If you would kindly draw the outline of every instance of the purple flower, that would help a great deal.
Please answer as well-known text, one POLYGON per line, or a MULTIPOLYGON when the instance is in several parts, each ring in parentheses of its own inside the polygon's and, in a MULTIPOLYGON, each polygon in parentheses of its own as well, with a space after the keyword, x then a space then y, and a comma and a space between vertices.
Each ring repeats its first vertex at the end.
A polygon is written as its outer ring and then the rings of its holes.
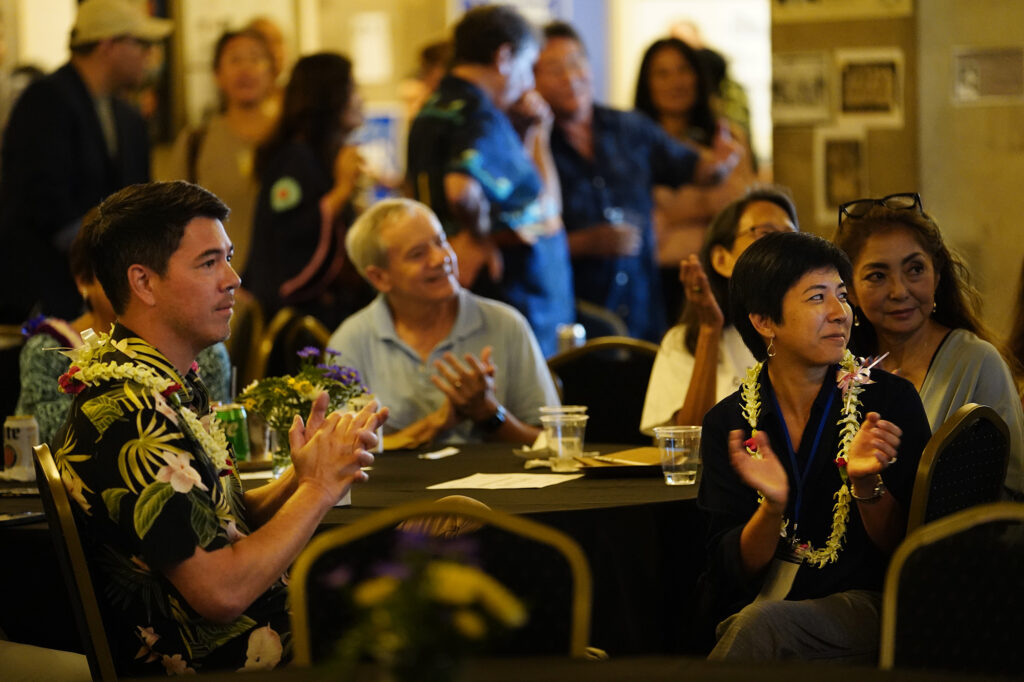
POLYGON ((361 383, 361 379, 358 371, 353 368, 321 363, 317 365, 317 368, 323 370, 325 377, 338 382, 346 386, 350 386, 361 383))
POLYGON ((321 352, 317 347, 313 346, 307 346, 296 352, 299 357, 304 359, 309 358, 316 358, 320 356, 321 352))
POLYGON ((336 350, 331 348, 327 348, 326 350, 326 354, 330 357, 336 357, 342 355, 341 351, 336 350))

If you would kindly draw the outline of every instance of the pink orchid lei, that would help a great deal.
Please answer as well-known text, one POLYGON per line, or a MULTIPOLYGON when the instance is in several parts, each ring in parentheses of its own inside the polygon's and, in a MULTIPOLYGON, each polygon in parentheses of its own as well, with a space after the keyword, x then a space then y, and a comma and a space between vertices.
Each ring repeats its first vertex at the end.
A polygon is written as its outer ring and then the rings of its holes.
MULTIPOLYGON (((849 450, 861 424, 860 397, 864 385, 874 383, 870 379, 870 370, 880 362, 885 356, 873 360, 863 359, 858 363, 850 351, 846 350, 840 364, 840 369, 837 375, 837 384, 842 392, 843 401, 840 421, 840 440, 836 462, 842 482, 835 494, 834 516, 831 531, 824 547, 815 549, 810 543, 794 539, 797 556, 807 563, 819 568, 836 561, 844 540, 848 521, 851 495, 846 467, 849 450)), ((749 456, 760 460, 754 437, 761 409, 759 376, 765 363, 759 362, 747 370, 746 377, 740 387, 741 411, 751 428, 753 434, 744 444, 749 456)), ((783 519, 779 534, 786 538, 789 519, 783 519)), ((764 499, 759 490, 759 502, 764 499)))

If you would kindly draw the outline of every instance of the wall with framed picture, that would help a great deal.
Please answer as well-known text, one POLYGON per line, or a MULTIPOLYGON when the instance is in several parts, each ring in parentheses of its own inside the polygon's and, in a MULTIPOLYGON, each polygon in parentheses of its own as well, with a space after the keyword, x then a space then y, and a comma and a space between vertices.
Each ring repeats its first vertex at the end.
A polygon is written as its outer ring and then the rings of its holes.
POLYGON ((918 152, 916 25, 909 0, 897 2, 860 1, 843 12, 841 3, 817 3, 774 0, 772 25, 774 174, 776 182, 792 188, 803 228, 827 236, 835 229, 838 203, 863 196, 878 196, 901 191, 914 191, 919 187, 918 152))

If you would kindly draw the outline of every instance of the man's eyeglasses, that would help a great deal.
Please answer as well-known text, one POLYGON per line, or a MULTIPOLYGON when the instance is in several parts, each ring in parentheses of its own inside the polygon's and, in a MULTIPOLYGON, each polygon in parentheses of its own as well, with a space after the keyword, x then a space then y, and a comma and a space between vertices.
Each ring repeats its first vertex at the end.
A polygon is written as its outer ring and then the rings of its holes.
POLYGON ((859 199, 843 203, 839 207, 838 223, 841 227, 845 217, 857 219, 864 217, 874 206, 880 205, 886 208, 897 210, 917 210, 923 213, 923 208, 919 194, 915 193, 901 193, 891 194, 879 199, 869 198, 859 199))

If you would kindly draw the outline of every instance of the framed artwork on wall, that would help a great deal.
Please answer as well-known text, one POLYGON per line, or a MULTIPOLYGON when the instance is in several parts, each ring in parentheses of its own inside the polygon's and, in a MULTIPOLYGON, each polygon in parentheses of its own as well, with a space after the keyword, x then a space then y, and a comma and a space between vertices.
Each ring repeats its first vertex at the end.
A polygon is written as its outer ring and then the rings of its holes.
POLYGON ((1009 103, 1024 100, 1024 47, 1006 47, 1004 48, 959 48, 954 50, 953 87, 953 101, 956 105, 1009 103))
POLYGON ((862 128, 851 126, 839 126, 830 128, 814 128, 815 217, 818 224, 827 227, 826 235, 837 225, 838 207, 845 202, 865 197, 868 193, 866 131, 862 128))
POLYGON ((904 104, 904 62, 902 50, 892 47, 887 48, 845 49, 835 51, 835 57, 839 124, 855 124, 873 127, 902 128, 904 104))
POLYGON ((775 53, 772 62, 772 120, 775 125, 800 125, 829 120, 831 114, 829 92, 829 57, 825 51, 807 52, 775 53))

